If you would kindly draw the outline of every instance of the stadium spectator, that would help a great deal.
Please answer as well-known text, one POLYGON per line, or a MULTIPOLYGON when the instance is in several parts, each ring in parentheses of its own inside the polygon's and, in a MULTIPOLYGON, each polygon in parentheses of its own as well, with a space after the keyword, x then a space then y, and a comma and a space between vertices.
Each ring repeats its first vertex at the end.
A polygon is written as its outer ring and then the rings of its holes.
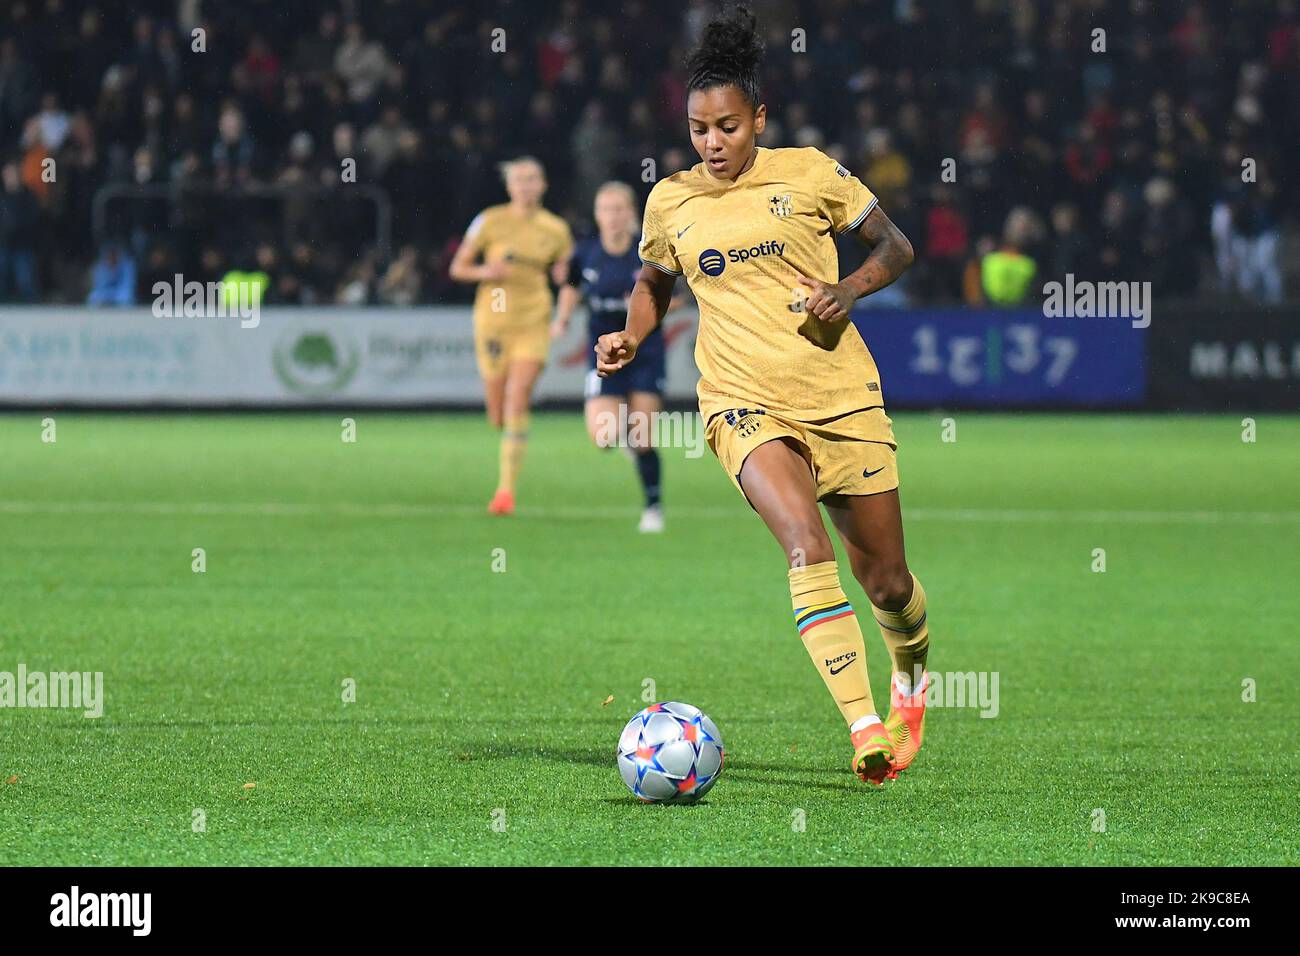
POLYGON ((86 304, 93 306, 112 306, 125 307, 135 304, 136 266, 134 261, 122 246, 115 242, 105 246, 100 257, 92 267, 91 288, 86 304))
POLYGON ((1077 207, 1066 201, 1053 206, 1050 216, 1052 232, 1052 257, 1048 275, 1044 277, 1045 281, 1065 282, 1065 277, 1072 274, 1078 278, 1093 274, 1095 261, 1090 243, 1079 228, 1080 217, 1077 207))
POLYGON ((261 33, 254 33, 250 40, 247 52, 242 62, 236 68, 240 83, 267 108, 273 109, 275 105, 275 97, 279 87, 281 69, 280 60, 270 48, 266 39, 261 33))
POLYGON ((164 26, 157 32, 155 52, 158 68, 154 78, 168 90, 174 93, 179 87, 183 78, 183 56, 178 43, 175 31, 169 26, 164 26))
POLYGON ((328 300, 323 291, 325 282, 324 273, 310 244, 305 241, 298 241, 292 246, 289 258, 280 271, 275 288, 275 301, 282 304, 295 305, 315 305, 328 300))
POLYGON ((1212 224, 1216 245, 1216 258, 1219 268, 1221 285, 1225 291, 1235 290, 1245 297, 1266 304, 1275 305, 1282 301, 1282 277, 1280 257, 1280 235, 1273 205, 1276 188, 1269 178, 1253 185, 1250 191, 1242 190, 1233 201, 1216 203, 1212 224))
POLYGON ((1 171, 3 188, 0 192, 0 302, 11 301, 10 288, 16 293, 12 300, 29 303, 36 300, 36 234, 39 212, 37 201, 21 179, 19 168, 15 163, 6 163, 1 171))
POLYGON ((0 143, 9 143, 18 139, 18 134, 34 109, 39 97, 39 85, 36 73, 30 62, 20 55, 17 42, 11 34, 0 40, 0 143))
POLYGON ((271 279, 263 264, 274 268, 274 255, 273 250, 268 257, 263 252, 269 248, 263 245, 258 248, 256 255, 256 265, 246 270, 237 268, 229 271, 221 278, 220 285, 223 302, 230 308, 251 304, 261 304, 266 301, 266 293, 271 284, 271 279))
POLYGON ((218 281, 228 272, 226 256, 216 246, 207 246, 201 251, 199 259, 199 277, 201 282, 218 281))
POLYGON ((326 10, 320 15, 315 33, 306 33, 296 41, 292 58, 292 68, 305 84, 318 87, 334 69, 336 52, 340 43, 338 13, 333 10, 326 10))
POLYGON ((373 299, 373 288, 375 280, 375 266, 372 254, 365 254, 348 271, 345 278, 336 291, 334 300, 338 305, 358 306, 370 304, 373 299))
POLYGON ((619 145, 617 133, 605 121, 604 108, 598 100, 589 102, 583 112, 583 118, 574 132, 571 143, 571 161, 576 172, 577 193, 575 200, 579 206, 587 207, 591 205, 599 185, 611 179, 619 145))
POLYGON ((972 149, 978 143, 995 153, 1002 151, 1007 144, 1009 123, 997 100, 994 86, 989 83, 984 83, 976 88, 974 105, 967 113, 962 122, 959 137, 960 144, 963 151, 972 149))
POLYGON ((1024 251, 1034 240, 1038 228, 1032 210, 1019 206, 1008 215, 1001 247, 985 255, 980 262, 981 286, 984 296, 991 305, 1002 307, 1012 307, 1024 304, 1031 294, 1031 285, 1038 271, 1036 261, 1024 251))
POLYGON ((35 198, 40 206, 44 206, 47 200, 52 179, 49 164, 53 151, 44 141, 42 124, 39 117, 33 117, 26 125, 21 143, 23 150, 21 161, 21 180, 35 198))
POLYGON ((399 255, 389 267, 379 284, 378 298, 381 303, 390 305, 409 306, 415 304, 421 289, 421 278, 418 268, 418 253, 415 246, 404 246, 399 255))
POLYGON ((1111 150, 1101 139, 1096 128, 1090 121, 1081 122, 1065 153, 1065 164, 1073 186, 1076 200, 1085 201, 1088 196, 1094 194, 1098 187, 1104 183, 1113 163, 1111 150))
POLYGON ((187 92, 181 92, 174 100, 166 143, 167 153, 174 163, 187 154, 199 155, 205 151, 207 135, 197 112, 193 95, 187 92))
POLYGON ((253 175, 254 149, 252 141, 247 132, 243 111, 232 101, 226 103, 221 110, 217 139, 213 146, 211 158, 215 184, 223 189, 249 184, 253 175))
POLYGON ((960 282, 964 261, 969 249, 969 227, 965 217, 958 207, 951 187, 940 183, 933 191, 933 198, 926 216, 924 229, 921 234, 923 253, 916 265, 922 267, 917 274, 926 287, 927 299, 939 301, 951 301, 960 296, 960 282))
POLYGON ((1132 205, 1124 192, 1114 188, 1105 195, 1100 216, 1101 238, 1099 257, 1099 271, 1103 279, 1133 281, 1137 278, 1136 271, 1141 268, 1138 258, 1140 254, 1140 245, 1137 237, 1138 225, 1132 205))
POLYGON ((157 242, 147 250, 142 265, 138 270, 135 294, 136 302, 151 302, 154 297, 153 289, 158 282, 170 286, 174 284, 178 268, 170 244, 165 242, 157 242))
POLYGON ((410 127, 406 124, 398 107, 389 105, 382 110, 379 121, 368 128, 362 137, 361 147, 368 160, 368 166, 376 177, 382 178, 397 153, 403 135, 410 132, 410 127))
POLYGON ((1196 291, 1196 264, 1180 252, 1192 241, 1192 215, 1180 198, 1173 180, 1165 176, 1155 176, 1144 185, 1143 194, 1145 209, 1141 237, 1143 279, 1152 283, 1152 294, 1163 297, 1187 297, 1196 291))
POLYGON ((895 207, 898 194, 907 189, 911 181, 911 167, 906 158, 894 147, 891 133, 883 127, 877 127, 868 134, 866 143, 867 151, 867 160, 863 178, 868 181, 886 210, 895 207))
POLYGON ((62 146, 70 131, 70 117, 60 106, 57 93, 47 92, 42 98, 42 110, 34 117, 35 134, 49 152, 56 153, 62 146))
POLYGON ((389 196, 401 199, 393 206, 393 236, 397 242, 417 242, 426 246, 433 234, 431 215, 438 182, 424 149, 424 143, 419 133, 411 129, 404 129, 398 139, 396 153, 389 164, 381 181, 389 196))
POLYGON ((355 104, 365 104, 375 96, 388 69, 387 57, 383 45, 367 38, 362 23, 354 19, 345 26, 343 40, 337 49, 334 60, 335 71, 346 85, 348 98, 355 104))

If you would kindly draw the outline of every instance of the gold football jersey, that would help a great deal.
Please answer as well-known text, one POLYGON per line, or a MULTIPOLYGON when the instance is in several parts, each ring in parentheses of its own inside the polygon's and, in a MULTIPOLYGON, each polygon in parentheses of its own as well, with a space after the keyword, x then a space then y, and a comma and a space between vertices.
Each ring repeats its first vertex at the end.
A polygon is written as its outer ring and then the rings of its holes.
POLYGON ((479 282, 474 305, 474 318, 476 322, 506 329, 549 322, 553 300, 549 280, 549 268, 555 261, 568 258, 572 253, 574 244, 570 229, 562 218, 542 208, 538 208, 525 217, 519 217, 508 203, 487 208, 474 219, 466 232, 466 240, 476 252, 481 252, 485 262, 503 261, 511 269, 506 279, 479 282))
POLYGON ((695 356, 701 376, 697 390, 701 414, 707 420, 719 412, 740 407, 766 408, 802 421, 818 421, 865 408, 884 407, 879 377, 872 355, 851 323, 837 336, 837 330, 803 310, 807 288, 798 284, 800 275, 834 283, 840 279, 833 233, 857 229, 878 201, 872 192, 845 168, 816 148, 759 148, 752 167, 732 182, 710 177, 702 163, 658 182, 647 199, 639 253, 643 262, 674 275, 684 275, 701 309, 695 356))

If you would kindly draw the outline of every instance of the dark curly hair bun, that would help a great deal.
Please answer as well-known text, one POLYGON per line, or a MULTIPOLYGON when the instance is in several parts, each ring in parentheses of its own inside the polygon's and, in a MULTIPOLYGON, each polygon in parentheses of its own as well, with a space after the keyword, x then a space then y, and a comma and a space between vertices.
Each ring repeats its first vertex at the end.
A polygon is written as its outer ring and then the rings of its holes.
POLYGON ((698 46, 687 56, 686 65, 689 72, 687 92, 729 85, 736 86, 754 109, 759 103, 758 69, 764 54, 764 47, 758 32, 756 18, 747 7, 738 6, 707 23, 698 46))

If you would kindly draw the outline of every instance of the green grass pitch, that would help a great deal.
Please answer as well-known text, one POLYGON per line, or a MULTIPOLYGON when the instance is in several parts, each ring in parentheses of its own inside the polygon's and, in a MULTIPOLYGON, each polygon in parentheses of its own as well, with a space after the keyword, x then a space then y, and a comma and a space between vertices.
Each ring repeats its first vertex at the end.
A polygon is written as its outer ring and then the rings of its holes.
MULTIPOLYGON (((41 414, 0 414, 0 671, 103 671, 107 707, 97 721, 68 710, 0 709, 0 864, 1297 864, 1300 622, 1300 418, 1260 416, 1256 443, 1242 442, 1240 416, 1176 417, 955 414, 957 442, 942 442, 940 414, 897 414, 909 559, 929 593, 933 670, 998 674, 998 716, 970 707, 932 709, 922 756, 902 778, 877 791, 850 775, 847 735, 792 627, 782 554, 711 457, 664 453, 669 529, 661 538, 638 536, 636 480, 624 456, 590 448, 576 413, 537 414, 515 519, 491 519, 483 512, 495 478, 495 439, 477 415, 357 413, 357 442, 341 442, 340 414, 224 416, 56 415, 57 442, 41 442, 41 414), (612 751, 649 678, 658 697, 699 705, 721 726, 729 760, 718 786, 695 807, 641 806, 623 789, 612 751), (206 573, 192 572, 192 549, 206 549, 206 573), (1093 572, 1096 548, 1105 549, 1105 573, 1093 572)), ((886 701, 886 652, 874 628, 866 635, 877 702, 886 701)), ((846 577, 850 599, 864 609, 862 591, 846 577)))

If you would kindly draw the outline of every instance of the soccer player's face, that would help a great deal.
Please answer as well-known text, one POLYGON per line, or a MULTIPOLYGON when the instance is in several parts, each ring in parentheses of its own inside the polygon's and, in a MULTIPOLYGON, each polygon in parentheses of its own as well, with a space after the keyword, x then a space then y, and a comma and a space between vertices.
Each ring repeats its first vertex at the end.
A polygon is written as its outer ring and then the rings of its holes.
POLYGON ((688 123, 693 145, 703 161, 709 174, 720 179, 734 179, 751 157, 756 135, 762 132, 765 124, 765 106, 761 105, 755 110, 736 87, 728 85, 693 91, 687 99, 688 123))
POLYGON ((524 162, 511 165, 506 175, 506 190, 512 201, 525 205, 534 205, 539 204, 546 188, 546 182, 541 169, 533 163, 524 162))
POLYGON ((622 192, 613 189, 604 191, 597 195, 595 202, 594 216, 600 232, 605 235, 620 235, 630 231, 634 212, 631 204, 622 192))

